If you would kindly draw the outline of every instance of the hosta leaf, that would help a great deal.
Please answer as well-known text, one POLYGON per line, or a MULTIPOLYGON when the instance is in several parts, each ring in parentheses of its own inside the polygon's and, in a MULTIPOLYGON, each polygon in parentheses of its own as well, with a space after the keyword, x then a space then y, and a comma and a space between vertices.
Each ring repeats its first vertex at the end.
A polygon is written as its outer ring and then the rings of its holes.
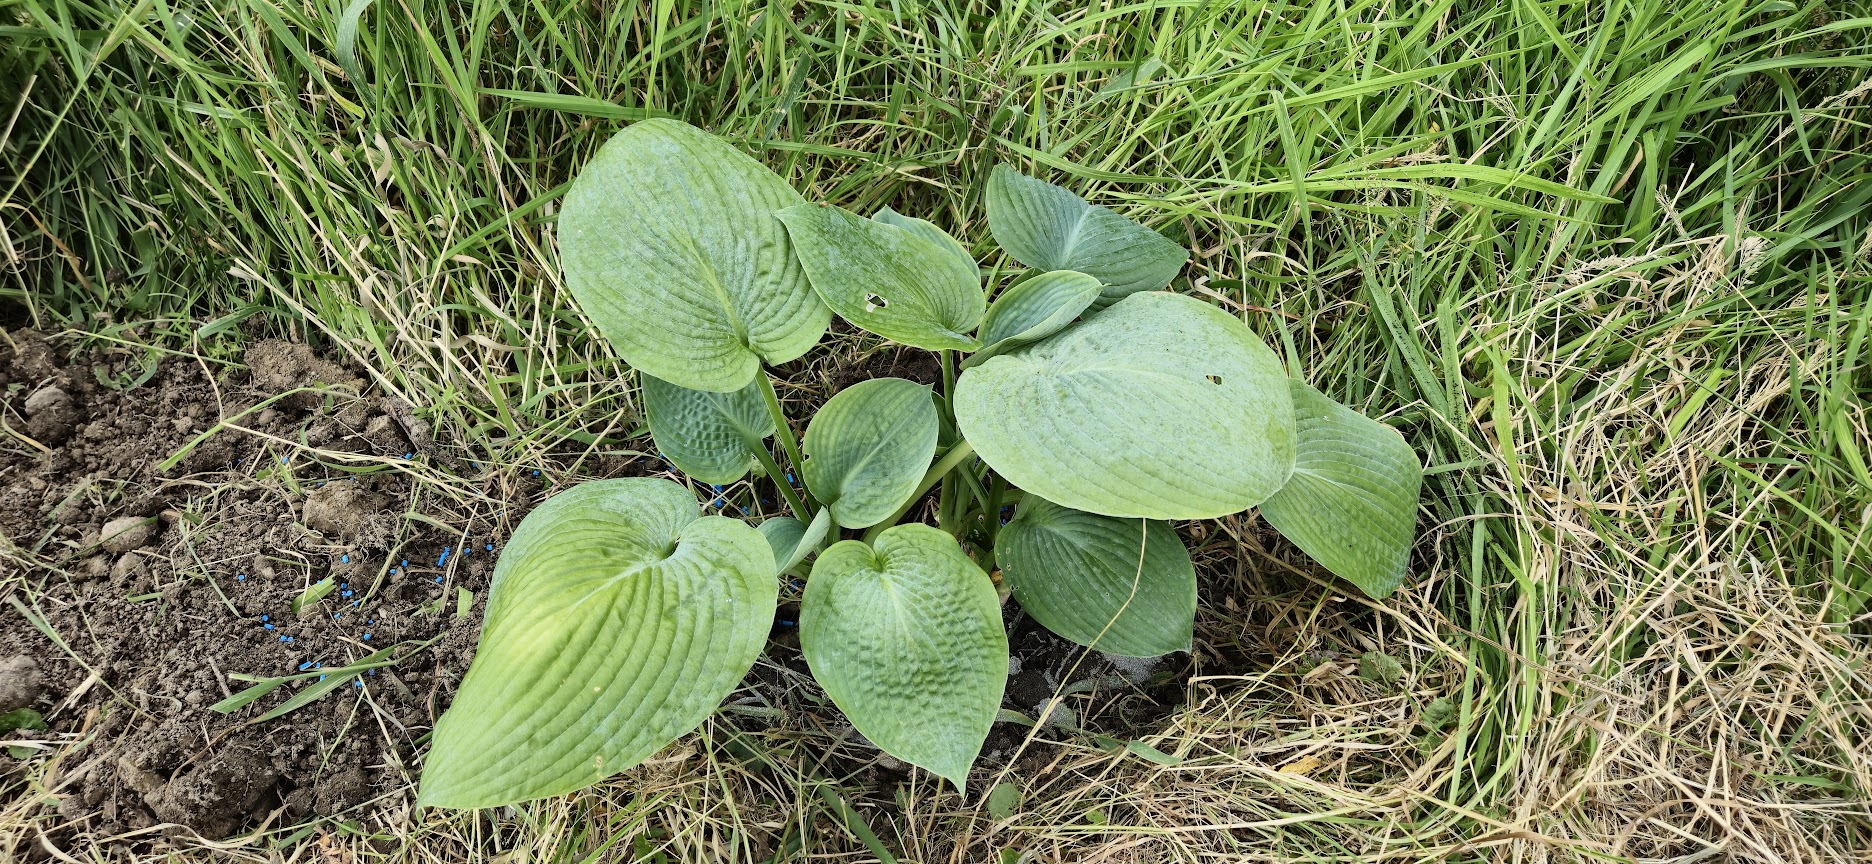
POLYGON ((853 325, 883 337, 929 350, 973 350, 980 345, 969 333, 977 327, 986 305, 977 268, 922 231, 883 221, 867 219, 839 208, 822 205, 801 205, 779 211, 803 268, 824 302, 853 325))
POLYGON ((984 196, 991 233, 1008 254, 1029 267, 1044 270, 1073 270, 1094 276, 1104 285, 1098 306, 1104 306, 1134 292, 1162 289, 1173 280, 1188 257, 1188 251, 1150 229, 1104 207, 1092 205, 1072 192, 1002 165, 994 167, 984 196))
POLYGON ((759 463, 754 450, 765 446, 762 442, 776 431, 756 382, 732 393, 692 390, 640 372, 645 409, 652 436, 662 455, 691 477, 710 484, 728 484, 740 479, 759 463))
POLYGON ((1043 339, 1066 327, 1099 297, 1100 282, 1089 275, 1072 271, 1049 271, 1020 282, 997 297, 984 316, 979 335, 984 348, 969 359, 971 364, 983 361, 987 357, 1018 345, 1043 339))
POLYGON ((815 344, 830 323, 830 312, 813 291, 790 251, 787 233, 773 213, 804 201, 785 181, 748 156, 703 131, 674 120, 652 118, 619 131, 580 172, 564 200, 557 232, 568 286, 587 315, 624 360, 641 371, 691 389, 733 393, 750 384, 763 361, 776 364, 795 359, 815 344))
POLYGON ((971 268, 977 268, 977 264, 966 248, 955 238, 933 223, 922 219, 901 214, 888 207, 884 207, 871 217, 875 221, 892 225, 908 230, 934 242, 971 268))
POLYGON ((1131 296, 1049 339, 996 356, 962 374, 954 397, 958 426, 984 461, 1016 486, 1067 507, 1104 515, 1164 519, 1212 518, 1243 510, 1264 500, 1285 482, 1294 460, 1293 404, 1278 359, 1243 323, 1207 303, 1180 295, 1151 291, 1131 296))
POLYGON ((1260 505, 1260 514, 1267 522, 1330 571, 1354 584, 1370 597, 1383 599, 1403 582, 1413 540, 1422 475, 1421 464, 1415 452, 1395 429, 1343 406, 1297 378, 1291 384, 1296 415, 1297 455, 1294 471, 1286 485, 1260 505))
POLYGON ((771 546, 774 554, 777 572, 783 572, 797 565, 825 539, 831 525, 830 510, 823 508, 815 515, 810 525, 790 516, 780 516, 767 519, 756 526, 771 546))
POLYGON ((879 534, 874 547, 855 540, 837 543, 819 555, 799 613, 802 648, 813 675, 860 733, 889 754, 950 780, 960 789, 999 709, 1007 676, 1008 648, 994 585, 949 535, 924 524, 897 525, 879 534))
POLYGON ((1029 496, 996 538, 996 557, 1014 596, 1031 617, 1058 635, 1112 654, 1145 657, 1189 650, 1196 602, 1196 576, 1188 553, 1172 526, 1160 521, 1111 517, 1082 512, 1029 496))
POLYGON ((805 456, 802 474, 806 484, 842 528, 865 528, 883 520, 907 501, 928 467, 935 451, 940 421, 928 386, 901 379, 879 378, 858 383, 834 395, 811 420, 803 445, 805 456))
POLYGON ((487 807, 570 792, 596 782, 645 759, 701 723, 738 683, 758 656, 771 624, 777 593, 772 550, 759 532, 742 522, 717 516, 698 517, 698 504, 687 490, 664 479, 632 478, 586 483, 552 498, 524 518, 497 563, 477 654, 450 708, 436 726, 418 804, 458 808, 487 807))

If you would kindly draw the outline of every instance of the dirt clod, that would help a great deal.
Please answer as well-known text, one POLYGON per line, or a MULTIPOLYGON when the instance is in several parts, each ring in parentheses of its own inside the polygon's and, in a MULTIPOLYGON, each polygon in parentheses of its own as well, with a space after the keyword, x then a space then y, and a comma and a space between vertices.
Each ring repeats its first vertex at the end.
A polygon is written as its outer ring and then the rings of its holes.
POLYGON ((368 800, 370 790, 369 782, 363 770, 354 766, 337 772, 323 779, 316 785, 313 809, 320 816, 332 816, 368 800))
POLYGON ((306 526, 339 543, 377 548, 388 532, 386 517, 393 522, 395 517, 388 513, 390 502, 387 498, 358 487, 356 483, 345 483, 314 490, 304 503, 302 520, 306 526))
POLYGON ((43 678, 38 664, 31 656, 15 655, 0 661, 0 714, 31 706, 43 690, 43 678))
POLYGON ((56 386, 47 386, 35 392, 27 399, 22 408, 27 417, 26 430, 29 435, 44 444, 54 446, 62 443, 70 438, 84 418, 71 396, 64 390, 56 386))
MULTIPOLYGON (((361 377, 330 361, 321 358, 307 345, 270 338, 256 343, 246 351, 245 362, 250 366, 254 387, 270 393, 281 394, 298 388, 322 385, 335 385, 356 393, 363 389, 364 383, 361 377)), ((304 392, 282 398, 279 404, 299 410, 312 410, 323 400, 318 393, 304 392)))
POLYGON ((151 808, 159 819, 188 826, 207 839, 224 839, 237 831, 267 796, 274 792, 278 776, 264 756, 252 750, 238 749, 223 752, 178 775, 152 796, 151 808))
POLYGON ((156 537, 161 527, 160 520, 137 516, 124 516, 106 522, 100 532, 100 543, 106 551, 119 554, 130 553, 148 546, 156 537))

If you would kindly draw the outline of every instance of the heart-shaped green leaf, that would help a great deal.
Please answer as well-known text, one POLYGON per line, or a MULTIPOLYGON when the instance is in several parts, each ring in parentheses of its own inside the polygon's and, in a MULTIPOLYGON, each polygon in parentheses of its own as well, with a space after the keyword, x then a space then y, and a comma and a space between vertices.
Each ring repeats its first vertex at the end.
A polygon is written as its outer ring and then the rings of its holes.
POLYGON ((645 410, 652 436, 661 454, 694 479, 713 484, 728 484, 740 479, 759 463, 754 451, 765 446, 762 441, 776 432, 757 382, 730 394, 689 389, 640 372, 645 410))
POLYGON ((767 519, 756 526, 773 549, 777 572, 784 572, 796 566, 824 540, 831 526, 830 510, 822 507, 809 525, 791 516, 780 516, 767 519))
POLYGON ((928 350, 973 350, 980 345, 969 333, 977 327, 986 305, 977 268, 923 232, 884 221, 867 219, 840 208, 810 204, 787 208, 778 214, 790 234, 794 249, 812 284, 826 304, 852 324, 876 335, 928 350))
POLYGON ((842 528, 864 528, 875 524, 891 515, 908 500, 930 464, 936 447, 940 421, 928 386, 897 378, 879 378, 861 382, 835 394, 811 420, 803 445, 805 461, 801 472, 806 484, 842 528))
POLYGON ((958 425, 984 461, 1016 486, 1062 505, 1102 515, 1164 519, 1214 518, 1258 505, 1284 483, 1294 463, 1294 405, 1277 357, 1241 321, 1202 301, 1166 292, 1134 294, 1049 339, 996 356, 962 374, 954 399, 958 425))
POLYGON ((1299 379, 1292 379, 1291 390, 1296 412, 1297 454, 1294 471, 1286 485, 1260 505, 1260 514, 1267 522, 1331 572, 1350 581, 1370 597, 1381 599, 1391 594, 1403 581, 1412 545, 1422 477, 1422 466, 1415 452, 1396 430, 1338 403, 1299 379))
POLYGON ((799 357, 818 341, 830 323, 830 312, 810 286, 792 254, 784 227, 773 213, 804 201, 785 181, 754 160, 704 131, 671 119, 641 121, 617 133, 581 171, 564 199, 558 227, 559 246, 568 287, 602 334, 630 366, 683 387, 719 392, 737 392, 752 382, 763 360, 776 365, 799 357))
POLYGON ((888 207, 883 207, 873 216, 872 220, 903 228, 926 238, 940 246, 968 267, 979 270, 977 264, 966 248, 954 237, 930 221, 901 214, 888 207))
POLYGON ((1046 628, 1076 643, 1123 656, 1149 657, 1190 649, 1196 598, 1196 576, 1188 552, 1172 526, 1160 521, 1111 517, 1082 512, 1029 496, 996 538, 996 553, 1004 579, 1024 610, 1046 628))
POLYGON ((891 755, 945 777, 962 790, 969 769, 997 715, 1007 677, 1008 648, 995 588, 986 574, 945 533, 923 524, 896 525, 880 534, 874 547, 855 540, 837 543, 819 555, 799 613, 802 649, 815 678, 863 736, 891 755))
POLYGON ((965 365, 976 365, 988 357, 1018 345, 1040 340, 1065 328, 1100 296, 1100 282, 1094 277, 1073 271, 1049 271, 1025 280, 1011 287, 997 297, 984 316, 979 335, 983 348, 971 357, 965 365))
POLYGON ((424 770, 419 805, 475 809, 576 791, 636 764, 700 724, 745 675, 765 643, 777 597, 773 553, 759 532, 739 521, 716 516, 702 517, 690 492, 664 479, 631 478, 586 483, 552 498, 524 518, 497 563, 477 654, 450 708, 438 723, 424 770))
POLYGON ((1069 190, 1025 175, 1005 165, 994 167, 984 196, 990 229, 997 243, 1011 256, 1029 267, 1044 270, 1072 270, 1092 275, 1103 284, 1099 307, 1136 292, 1161 289, 1174 279, 1188 257, 1188 251, 1152 230, 1106 208, 1092 205, 1069 190))

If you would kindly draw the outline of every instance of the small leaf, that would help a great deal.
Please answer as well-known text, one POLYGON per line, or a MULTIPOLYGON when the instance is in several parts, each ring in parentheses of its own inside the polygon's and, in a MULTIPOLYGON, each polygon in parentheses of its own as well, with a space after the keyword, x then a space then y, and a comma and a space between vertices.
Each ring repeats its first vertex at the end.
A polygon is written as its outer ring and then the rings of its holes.
POLYGON ((890 755, 933 772, 963 789, 968 771, 999 711, 1007 675, 1008 655, 1006 636, 992 583, 949 535, 927 525, 905 524, 882 531, 873 547, 858 541, 841 541, 819 555, 799 614, 802 649, 814 676, 859 732, 890 755))
POLYGON ((811 420, 803 445, 805 459, 801 473, 809 489, 831 512, 839 527, 866 528, 890 516, 913 495, 935 452, 940 421, 928 386, 897 378, 877 378, 858 383, 834 395, 811 420))
POLYGON ((1013 816, 1018 810, 1021 800, 1020 787, 1007 781, 998 784, 990 791, 985 803, 989 815, 996 820, 1004 820, 1013 816))
POLYGON ((731 394, 689 389, 640 372, 645 411, 653 439, 662 455, 685 473, 702 482, 719 485, 736 482, 760 463, 753 450, 766 446, 762 442, 776 431, 756 381, 731 394))
POLYGON ((773 213, 804 201, 786 182, 758 162, 704 131, 672 119, 647 119, 615 134, 581 170, 565 197, 558 223, 558 241, 568 288, 608 342, 630 366, 686 388, 719 392, 737 392, 753 381, 763 361, 774 365, 795 359, 812 347, 830 324, 830 312, 813 291, 791 251, 786 232, 773 213))
POLYGON ((579 790, 636 764, 700 724, 741 680, 757 657, 770 628, 777 593, 772 550, 756 529, 720 516, 699 517, 698 504, 686 489, 661 478, 629 478, 585 483, 550 499, 523 519, 501 556, 492 580, 478 652, 451 706, 438 723, 423 774, 419 805, 477 809, 579 790))
POLYGON ((822 300, 851 324, 882 337, 929 350, 975 350, 980 343, 968 334, 978 326, 986 306, 978 269, 923 232, 888 222, 867 219, 840 208, 808 204, 787 208, 777 214, 787 229, 800 262, 822 300))
POLYGON ((1420 713, 1419 723, 1432 732, 1439 731, 1456 721, 1458 712, 1456 707, 1449 698, 1439 696, 1427 703, 1420 713))
POLYGON ((769 518, 756 527, 767 540, 772 548, 776 564, 776 572, 784 572, 796 566, 823 541, 830 528, 831 523, 830 510, 822 507, 809 525, 792 516, 782 516, 769 518))
POLYGON ((1065 328, 1099 296, 1100 284, 1096 278, 1073 271, 1050 271, 1022 281, 997 297, 984 316, 979 335, 984 347, 968 361, 972 365, 1006 349, 1045 338, 1065 328))
POLYGON ((1260 514, 1267 522, 1323 566, 1377 600, 1388 596, 1402 583, 1410 557, 1423 472, 1417 455, 1397 431, 1335 402, 1301 380, 1293 379, 1291 386, 1296 416, 1296 459, 1292 478, 1260 506, 1260 514))
POLYGON ((888 207, 884 207, 871 218, 875 221, 903 228, 931 240, 972 269, 978 269, 977 264, 966 248, 954 237, 933 223, 922 219, 901 214, 888 207))
POLYGON ((996 552, 1004 578, 1024 611, 1049 630, 1074 642, 1116 655, 1144 657, 1189 650, 1196 602, 1196 578, 1189 554, 1173 528, 1166 522, 1102 516, 1071 509, 1029 496, 996 538, 996 552))
POLYGON ((1304 777, 1309 776, 1323 766, 1323 761, 1317 756, 1308 753, 1284 765, 1278 769, 1278 773, 1304 777))
POLYGON ((1065 506, 1103 515, 1163 519, 1214 518, 1255 506, 1279 488, 1293 468, 1294 446, 1292 399, 1277 357, 1241 321, 1202 301, 1176 294, 1148 292, 1134 295, 1048 339, 995 356, 961 375, 954 399, 957 424, 985 462, 1018 487, 1065 506))
POLYGON ((1006 165, 994 167, 984 196, 991 233, 1008 254, 1029 267, 1044 270, 1073 270, 1091 275, 1104 284, 1098 304, 1101 308, 1135 292, 1161 289, 1173 280, 1188 257, 1188 251, 1150 229, 1104 207, 1092 205, 1067 189, 1026 176, 1006 165))
POLYGON ((1361 679, 1389 687, 1401 681, 1404 675, 1404 669, 1398 660, 1385 653, 1373 650, 1364 652, 1361 656, 1358 667, 1358 675, 1361 679))
POLYGON ((31 730, 35 731, 44 730, 48 728, 42 715, 37 711, 31 708, 20 708, 0 714, 0 735, 8 734, 17 730, 31 730))

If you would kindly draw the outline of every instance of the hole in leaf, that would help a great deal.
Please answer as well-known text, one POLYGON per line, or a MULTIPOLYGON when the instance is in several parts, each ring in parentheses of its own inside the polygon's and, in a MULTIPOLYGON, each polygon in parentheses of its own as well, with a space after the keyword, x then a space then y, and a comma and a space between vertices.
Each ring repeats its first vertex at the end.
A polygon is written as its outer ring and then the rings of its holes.
POLYGON ((1211 374, 1204 377, 1211 383, 1219 386, 1223 383, 1221 377, 1216 375, 1211 374))
POLYGON ((869 293, 864 296, 867 304, 867 311, 874 311, 881 308, 887 308, 889 304, 887 299, 876 293, 869 293))

